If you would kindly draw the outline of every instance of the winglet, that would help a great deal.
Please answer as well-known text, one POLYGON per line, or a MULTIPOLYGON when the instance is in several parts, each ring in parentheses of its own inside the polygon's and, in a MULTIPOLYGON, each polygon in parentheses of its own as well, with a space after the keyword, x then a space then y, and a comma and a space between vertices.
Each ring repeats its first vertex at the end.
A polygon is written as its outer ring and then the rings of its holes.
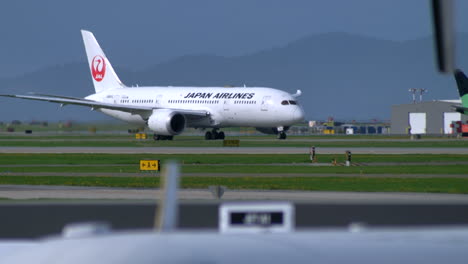
POLYGON ((295 94, 292 94, 293 97, 298 97, 302 95, 302 91, 298 89, 295 94))

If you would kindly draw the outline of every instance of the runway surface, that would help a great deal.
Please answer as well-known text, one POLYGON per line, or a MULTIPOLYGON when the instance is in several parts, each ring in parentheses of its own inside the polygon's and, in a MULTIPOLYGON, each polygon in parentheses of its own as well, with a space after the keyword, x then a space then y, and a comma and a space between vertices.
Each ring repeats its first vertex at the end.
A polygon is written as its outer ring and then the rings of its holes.
MULTIPOLYGON (((114 230, 149 228, 153 228, 158 205, 155 201, 120 201, 113 202, 97 201, 82 202, 64 201, 56 202, 52 201, 24 202, 0 202, 0 209, 2 216, 0 220, 0 238, 35 238, 60 234, 64 226, 71 223, 86 222, 105 222, 110 224, 114 230)), ((295 222, 297 229, 311 228, 338 227, 346 228, 353 223, 360 223, 370 227, 377 226, 389 227, 390 226, 419 227, 423 225, 429 226, 454 225, 468 225, 468 204, 447 204, 438 203, 434 204, 382 203, 363 204, 321 203, 295 202, 295 222)), ((178 228, 183 229, 198 230, 214 229, 218 228, 218 212, 221 201, 205 202, 196 202, 182 201, 179 206, 178 228)))
MULTIPOLYGON (((0 153, 99 153, 122 154, 309 154, 310 147, 219 147, 0 147, 0 153)), ((334 147, 316 147, 317 154, 342 154, 349 150, 354 154, 468 154, 468 148, 413 148, 365 147, 360 148, 356 147, 352 148, 334 147)))
MULTIPOLYGON (((403 193, 337 192, 307 191, 271 191, 249 190, 227 190, 221 200, 231 201, 235 200, 239 201, 244 200, 276 200, 301 201, 311 203, 370 204, 381 204, 385 203, 400 204, 468 204, 468 195, 458 194, 418 193, 403 193)), ((14 185, 0 185, 0 197, 11 199, 76 199, 99 200, 106 199, 129 200, 157 200, 161 195, 161 191, 157 189, 127 188, 83 187, 61 186, 14 185)), ((179 192, 179 199, 184 201, 217 201, 208 189, 181 189, 179 192)))

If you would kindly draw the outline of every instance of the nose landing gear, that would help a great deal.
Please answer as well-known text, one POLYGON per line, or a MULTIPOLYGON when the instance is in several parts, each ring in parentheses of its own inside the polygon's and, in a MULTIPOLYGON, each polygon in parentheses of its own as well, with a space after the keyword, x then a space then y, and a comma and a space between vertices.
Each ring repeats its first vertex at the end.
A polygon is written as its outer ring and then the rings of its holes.
MULTIPOLYGON (((278 135, 277 133, 277 138, 281 140, 282 140, 286 139, 287 135, 286 137, 285 128, 282 126, 278 127, 277 126, 278 135)), ((287 127, 286 130, 288 129, 287 127)))

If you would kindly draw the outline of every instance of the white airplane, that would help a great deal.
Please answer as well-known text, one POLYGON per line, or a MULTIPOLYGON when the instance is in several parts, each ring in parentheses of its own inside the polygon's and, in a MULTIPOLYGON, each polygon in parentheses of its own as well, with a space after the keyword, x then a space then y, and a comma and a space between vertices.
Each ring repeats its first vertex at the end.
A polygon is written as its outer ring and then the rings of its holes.
POLYGON ((296 98, 301 95, 300 89, 293 95, 277 89, 258 87, 166 87, 155 86, 147 87, 127 87, 121 81, 92 33, 88 31, 82 30, 82 34, 95 90, 96 93, 83 98, 39 94, 25 95, 0 95, 10 97, 59 103, 63 106, 69 104, 87 106, 113 117, 137 125, 145 125, 154 132, 154 140, 172 140, 174 135, 181 134, 186 127, 200 128, 205 129, 212 127, 212 131, 207 131, 204 139, 224 139, 224 132, 218 130, 223 127, 251 126, 264 133, 277 134, 279 139, 286 139, 286 132, 290 126, 304 120, 304 113, 296 98))

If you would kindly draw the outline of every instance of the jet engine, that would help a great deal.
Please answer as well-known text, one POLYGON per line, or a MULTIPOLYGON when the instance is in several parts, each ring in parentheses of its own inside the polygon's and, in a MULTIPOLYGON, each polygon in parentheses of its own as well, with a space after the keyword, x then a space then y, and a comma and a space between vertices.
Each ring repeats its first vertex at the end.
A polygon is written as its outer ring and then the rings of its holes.
POLYGON ((154 134, 160 135, 171 136, 180 134, 184 129, 186 125, 186 120, 185 116, 172 110, 166 109, 153 110, 153 114, 149 118, 147 123, 149 128, 150 129, 156 133, 154 134))

